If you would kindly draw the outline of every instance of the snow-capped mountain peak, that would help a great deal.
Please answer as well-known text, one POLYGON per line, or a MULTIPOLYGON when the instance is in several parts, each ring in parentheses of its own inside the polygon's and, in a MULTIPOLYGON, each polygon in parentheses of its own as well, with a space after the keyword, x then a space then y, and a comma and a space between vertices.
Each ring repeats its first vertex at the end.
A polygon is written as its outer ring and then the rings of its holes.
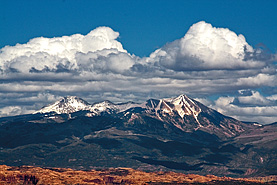
POLYGON ((181 95, 176 98, 163 99, 165 100, 163 101, 169 102, 169 103, 174 105, 174 111, 175 109, 182 118, 186 115, 192 115, 196 117, 197 117, 200 112, 201 112, 201 108, 191 99, 189 98, 185 95, 181 95))
POLYGON ((148 109, 153 110, 157 113, 159 112, 166 113, 170 114, 174 112, 177 112, 179 116, 183 118, 186 115, 193 115, 196 119, 198 115, 201 111, 201 108, 198 106, 196 102, 189 98, 185 95, 181 95, 175 98, 167 98, 158 100, 152 99, 149 100, 144 104, 148 109))
POLYGON ((111 102, 106 100, 106 101, 101 102, 93 104, 90 110, 91 112, 95 112, 99 113, 101 112, 111 110, 109 111, 113 110, 117 110, 117 109, 116 105, 111 102))
POLYGON ((34 114, 39 113, 44 113, 55 112, 58 114, 63 114, 63 113, 67 114, 82 110, 89 110, 91 109, 91 105, 89 103, 82 99, 78 97, 74 96, 66 96, 68 97, 64 97, 56 102, 45 107, 44 107, 38 111, 34 112, 34 114))
POLYGON ((88 111, 90 112, 86 115, 92 117, 93 116, 98 115, 103 112, 111 113, 120 111, 120 107, 119 107, 111 102, 106 100, 102 102, 96 103, 92 105, 80 98, 75 96, 67 96, 59 100, 54 103, 47 106, 35 112, 34 113, 34 114, 39 113, 47 113, 54 112, 58 114, 68 114, 79 111, 88 111))

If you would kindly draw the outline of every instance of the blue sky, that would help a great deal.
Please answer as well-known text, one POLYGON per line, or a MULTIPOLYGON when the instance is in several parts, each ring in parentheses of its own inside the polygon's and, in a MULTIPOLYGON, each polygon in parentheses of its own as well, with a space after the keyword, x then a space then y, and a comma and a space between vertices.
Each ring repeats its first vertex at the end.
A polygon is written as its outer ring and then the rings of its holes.
POLYGON ((164 0, 64 0, 0 0, 0 117, 31 113, 52 102, 69 95, 78 96, 92 103, 104 100, 109 100, 116 103, 129 101, 142 102, 150 98, 166 98, 185 94, 226 115, 245 121, 259 122, 265 124, 277 121, 277 25, 276 0, 176 0, 172 1, 164 0))
POLYGON ((108 26, 120 33, 120 40, 124 47, 131 53, 141 56, 147 56, 156 49, 167 43, 182 37, 187 31, 191 25, 199 21, 203 20, 210 23, 216 27, 228 28, 239 34, 243 34, 249 44, 255 47, 261 43, 268 47, 273 52, 277 50, 277 38, 275 34, 277 33, 277 12, 276 14, 277 1, 273 0, 245 0, 241 1, 221 0, 214 0, 210 1, 204 0, 176 0, 172 1, 164 0, 141 0, 137 1, 123 0, 114 1, 110 0, 30 0, 24 1, 20 0, 0 0, 0 48, 6 45, 14 45, 17 43, 26 43, 29 39, 40 36, 49 37, 57 37, 65 35, 71 35, 77 33, 86 34, 91 30, 99 26, 108 26))

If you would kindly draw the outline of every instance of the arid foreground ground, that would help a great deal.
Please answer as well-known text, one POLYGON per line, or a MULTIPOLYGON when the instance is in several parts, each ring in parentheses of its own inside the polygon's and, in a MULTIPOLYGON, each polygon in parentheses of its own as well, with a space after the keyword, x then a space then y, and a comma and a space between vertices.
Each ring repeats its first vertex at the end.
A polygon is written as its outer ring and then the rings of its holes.
POLYGON ((186 174, 170 172, 145 172, 131 169, 127 168, 122 168, 102 170, 76 171, 71 169, 59 168, 43 168, 27 166, 17 167, 11 167, 4 165, 0 165, 0 185, 11 184, 52 184, 89 184, 277 184, 277 176, 264 177, 260 178, 244 179, 238 179, 227 177, 219 177, 211 175, 203 176, 191 174, 186 174))

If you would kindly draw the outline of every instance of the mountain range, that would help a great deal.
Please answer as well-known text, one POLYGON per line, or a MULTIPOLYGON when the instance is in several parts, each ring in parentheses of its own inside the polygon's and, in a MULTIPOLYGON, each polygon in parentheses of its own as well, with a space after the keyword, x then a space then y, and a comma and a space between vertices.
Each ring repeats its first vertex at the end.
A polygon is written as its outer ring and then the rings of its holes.
POLYGON ((130 102, 117 104, 107 101, 91 104, 82 99, 75 96, 65 97, 31 114, 0 118, 0 164, 15 166, 28 165, 47 167, 67 167, 75 169, 91 169, 115 167, 125 167, 149 171, 161 170, 200 174, 202 175, 211 174, 222 176, 244 177, 270 175, 276 175, 277 169, 276 153, 277 149, 277 124, 262 125, 254 123, 245 123, 222 114, 185 95, 181 95, 175 98, 155 99, 150 99, 143 103, 130 102))

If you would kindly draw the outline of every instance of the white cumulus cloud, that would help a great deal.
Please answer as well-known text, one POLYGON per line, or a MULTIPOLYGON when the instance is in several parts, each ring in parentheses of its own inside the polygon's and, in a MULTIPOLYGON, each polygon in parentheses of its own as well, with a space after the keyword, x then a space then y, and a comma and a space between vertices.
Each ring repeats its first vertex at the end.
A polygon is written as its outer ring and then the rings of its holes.
POLYGON ((93 30, 86 35, 76 34, 69 36, 58 37, 52 38, 46 38, 42 37, 31 39, 28 43, 24 44, 18 44, 14 46, 7 46, 1 49, 0 54, 0 67, 4 70, 11 68, 15 69, 21 72, 27 72, 33 67, 38 70, 42 70, 46 67, 51 69, 55 68, 59 64, 68 65, 72 68, 76 68, 76 63, 75 56, 77 52, 86 53, 91 52, 95 52, 100 51, 106 49, 106 51, 113 52, 115 51, 126 52, 123 48, 121 43, 116 40, 120 34, 114 31, 108 27, 100 27, 93 30))
POLYGON ((238 35, 232 31, 226 28, 214 28, 211 24, 201 21, 191 26, 190 28, 184 37, 180 39, 168 44, 152 53, 148 61, 153 61, 160 62, 164 66, 176 70, 192 70, 215 69, 243 69, 260 67, 265 66, 263 62, 252 60, 245 60, 245 52, 251 53, 255 51, 246 41, 243 35, 238 35))

